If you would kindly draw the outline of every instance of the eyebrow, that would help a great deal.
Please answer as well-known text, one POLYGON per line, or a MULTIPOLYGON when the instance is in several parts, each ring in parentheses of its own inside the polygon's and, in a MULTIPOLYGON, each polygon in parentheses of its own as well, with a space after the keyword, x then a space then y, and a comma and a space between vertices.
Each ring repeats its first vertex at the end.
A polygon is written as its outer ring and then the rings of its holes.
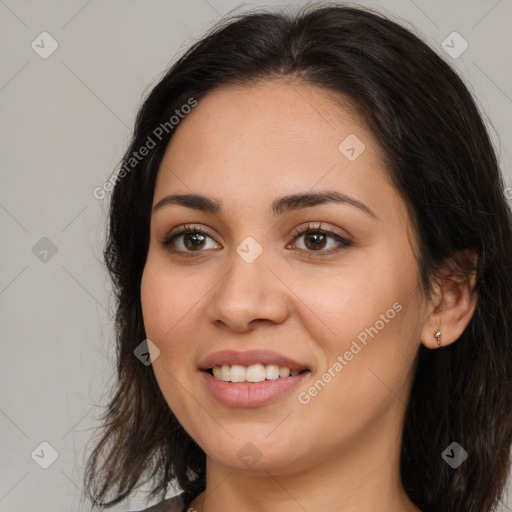
MULTIPOLYGON (((299 193, 285 196, 275 199, 271 205, 271 212, 275 215, 282 215, 292 211, 314 206, 328 203, 345 204, 353 206, 361 210, 372 217, 377 218, 376 214, 365 204, 351 197, 333 190, 329 190, 316 193, 299 193)), ((220 202, 212 198, 198 194, 177 194, 175 195, 169 195, 161 199, 153 208, 153 213, 168 205, 177 205, 218 215, 222 213, 222 206, 220 202)))

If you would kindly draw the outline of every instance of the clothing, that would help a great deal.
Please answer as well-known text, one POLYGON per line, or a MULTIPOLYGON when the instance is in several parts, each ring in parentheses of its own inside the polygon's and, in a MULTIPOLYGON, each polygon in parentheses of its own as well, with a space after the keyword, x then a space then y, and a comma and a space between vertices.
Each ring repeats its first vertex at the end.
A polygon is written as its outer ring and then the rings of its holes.
POLYGON ((132 511, 135 512, 185 512, 185 505, 182 494, 166 499, 150 507, 140 511, 132 511))

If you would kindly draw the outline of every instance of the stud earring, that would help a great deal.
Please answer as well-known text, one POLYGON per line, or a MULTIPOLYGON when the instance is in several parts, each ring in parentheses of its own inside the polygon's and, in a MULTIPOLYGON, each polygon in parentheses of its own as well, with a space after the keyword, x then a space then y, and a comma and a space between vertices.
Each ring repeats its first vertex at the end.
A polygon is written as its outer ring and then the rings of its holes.
POLYGON ((441 332, 442 331, 438 330, 433 333, 435 338, 436 338, 438 346, 439 345, 441 345, 440 336, 441 338, 441 332))

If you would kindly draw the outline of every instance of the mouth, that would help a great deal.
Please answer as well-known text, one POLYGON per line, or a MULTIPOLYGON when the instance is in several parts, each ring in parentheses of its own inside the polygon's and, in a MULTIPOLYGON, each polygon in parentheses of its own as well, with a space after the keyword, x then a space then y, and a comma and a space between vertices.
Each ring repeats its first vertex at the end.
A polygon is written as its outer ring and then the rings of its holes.
POLYGON ((244 351, 226 350, 215 353, 205 357, 198 366, 200 370, 221 381, 235 383, 257 383, 268 381, 292 378, 304 373, 312 371, 309 365, 273 351, 264 349, 254 349, 244 351))
POLYGON ((256 363, 246 367, 241 365, 228 365, 216 366, 201 370, 202 379, 206 389, 214 399, 225 406, 232 408, 250 408, 268 405, 277 400, 293 400, 293 390, 302 385, 310 378, 311 370, 303 368, 291 372, 290 368, 273 365, 256 363), (267 380, 267 370, 269 377, 267 380))
POLYGON ((210 395, 219 402, 228 407, 241 408, 249 408, 267 405, 277 400, 288 400, 293 390, 309 379, 313 371, 309 365, 274 351, 260 348, 245 351, 225 350, 208 355, 200 362, 199 367, 203 382, 210 395))
POLYGON ((236 364, 230 365, 225 364, 216 366, 203 370, 214 378, 225 382, 238 383, 258 383, 266 381, 289 379, 310 371, 308 368, 296 369, 292 370, 288 367, 275 364, 264 364, 259 363, 246 366, 236 364))

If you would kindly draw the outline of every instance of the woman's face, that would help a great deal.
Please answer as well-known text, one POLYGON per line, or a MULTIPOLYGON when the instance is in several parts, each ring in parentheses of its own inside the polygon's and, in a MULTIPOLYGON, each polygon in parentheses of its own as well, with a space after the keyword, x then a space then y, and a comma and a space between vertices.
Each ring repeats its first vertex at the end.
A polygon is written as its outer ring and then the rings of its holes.
POLYGON ((353 468, 371 461, 398 459, 401 429, 414 371, 426 309, 418 284, 419 275, 410 240, 412 230, 404 202, 390 183, 374 138, 352 109, 340 107, 333 93, 298 82, 281 80, 252 86, 221 88, 208 95, 181 121, 167 149, 158 174, 154 196, 150 246, 142 280, 141 296, 146 335, 160 350, 152 365, 164 398, 184 428, 208 455, 209 463, 240 469, 271 470, 276 474, 350 461, 353 468), (186 224, 192 232, 175 234, 186 224))

